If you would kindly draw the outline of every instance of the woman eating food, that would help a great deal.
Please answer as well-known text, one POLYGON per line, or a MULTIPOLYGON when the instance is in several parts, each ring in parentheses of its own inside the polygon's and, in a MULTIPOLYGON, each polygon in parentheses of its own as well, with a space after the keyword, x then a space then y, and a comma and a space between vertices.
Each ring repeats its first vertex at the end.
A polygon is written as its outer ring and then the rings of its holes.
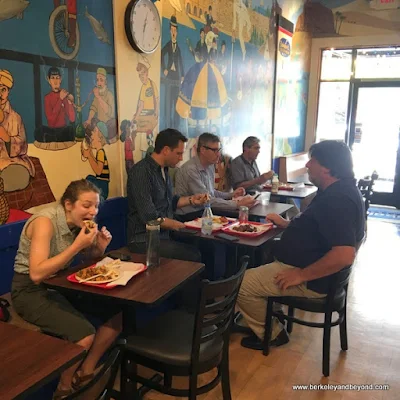
POLYGON ((70 394, 93 378, 96 366, 102 355, 113 343, 121 331, 122 325, 121 313, 108 304, 99 304, 98 300, 91 305, 83 299, 71 297, 67 298, 56 291, 46 289, 42 282, 59 271, 68 267, 75 256, 82 252, 89 257, 101 257, 112 238, 110 232, 104 227, 99 231, 94 219, 98 212, 99 200, 99 189, 87 180, 72 181, 65 191, 59 204, 47 207, 30 218, 26 223, 22 231, 14 266, 15 272, 12 285, 12 296, 13 304, 18 314, 27 321, 36 325, 44 332, 64 338, 85 348, 89 352, 81 365, 76 364, 68 369, 62 374, 53 399, 61 399, 70 394), (83 314, 83 312, 94 316, 103 323, 97 330, 83 314))

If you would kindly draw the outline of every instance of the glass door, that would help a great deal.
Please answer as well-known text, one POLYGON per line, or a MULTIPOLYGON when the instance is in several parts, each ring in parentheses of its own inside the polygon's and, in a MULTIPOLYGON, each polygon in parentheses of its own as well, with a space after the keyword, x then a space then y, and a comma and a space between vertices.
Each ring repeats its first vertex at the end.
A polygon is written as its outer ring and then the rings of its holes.
POLYGON ((400 96, 400 83, 380 81, 382 82, 356 82, 354 86, 354 94, 351 118, 349 143, 353 151, 354 167, 357 179, 372 174, 373 170, 378 172, 379 177, 375 184, 374 188, 377 198, 375 202, 385 205, 397 205, 394 195, 395 187, 399 187, 400 171, 400 163, 397 162, 399 146, 400 118, 399 102, 400 96))

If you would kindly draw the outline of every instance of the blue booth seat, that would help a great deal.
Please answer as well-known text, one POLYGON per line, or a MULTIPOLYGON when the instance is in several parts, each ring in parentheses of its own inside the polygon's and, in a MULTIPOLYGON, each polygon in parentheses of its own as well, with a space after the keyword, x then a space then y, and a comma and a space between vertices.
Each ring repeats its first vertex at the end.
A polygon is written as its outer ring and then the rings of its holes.
MULTIPOLYGON (((126 246, 126 233, 127 221, 128 203, 126 197, 115 197, 107 200, 101 203, 96 220, 100 228, 105 225, 111 233, 113 238, 107 250, 114 250, 126 246)), ((5 293, 10 292, 13 275, 13 270, 14 262, 19 243, 19 239, 23 228, 27 220, 15 222, 0 226, 0 271, 1 275, 0 282, 0 295, 5 293)))

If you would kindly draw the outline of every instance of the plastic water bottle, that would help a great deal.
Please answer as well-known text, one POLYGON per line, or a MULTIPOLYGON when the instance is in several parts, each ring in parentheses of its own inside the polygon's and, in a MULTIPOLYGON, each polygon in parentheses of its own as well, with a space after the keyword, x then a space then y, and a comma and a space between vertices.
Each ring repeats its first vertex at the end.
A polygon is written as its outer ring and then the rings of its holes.
POLYGON ((278 193, 279 187, 279 179, 277 174, 274 174, 273 177, 271 187, 271 193, 278 193))
POLYGON ((210 204, 206 204, 202 217, 202 222, 201 233, 205 235, 211 235, 212 233, 213 216, 210 204))
POLYGON ((155 267, 159 265, 160 253, 159 255, 160 239, 160 222, 156 220, 150 221, 146 224, 146 263, 147 267, 155 267))

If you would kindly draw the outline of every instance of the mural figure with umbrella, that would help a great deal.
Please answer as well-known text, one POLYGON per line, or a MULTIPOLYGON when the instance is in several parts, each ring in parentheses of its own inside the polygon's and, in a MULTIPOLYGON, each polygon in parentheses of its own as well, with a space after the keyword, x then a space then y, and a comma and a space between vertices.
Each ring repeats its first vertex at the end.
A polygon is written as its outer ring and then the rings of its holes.
POLYGON ((182 84, 176 105, 176 112, 187 122, 189 118, 196 121, 199 126, 201 120, 206 127, 211 127, 212 121, 220 120, 221 126, 222 127, 224 119, 227 119, 229 112, 229 100, 223 77, 216 64, 208 62, 194 64, 188 71, 182 84))

